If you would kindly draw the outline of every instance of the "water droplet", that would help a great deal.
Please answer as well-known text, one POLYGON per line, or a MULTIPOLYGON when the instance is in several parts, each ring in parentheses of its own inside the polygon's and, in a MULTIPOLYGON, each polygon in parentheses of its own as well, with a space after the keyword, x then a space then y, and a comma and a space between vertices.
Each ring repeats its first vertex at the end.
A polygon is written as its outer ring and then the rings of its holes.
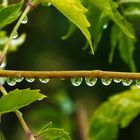
POLYGON ((16 78, 16 82, 22 82, 24 78, 22 77, 16 77, 15 80, 16 78))
POLYGON ((17 85, 16 84, 16 78, 7 78, 7 84, 11 86, 17 85))
POLYGON ((108 26, 108 24, 104 24, 103 27, 104 31, 108 26))
POLYGON ((47 83, 51 80, 48 78, 39 78, 39 81, 43 83, 47 83))
POLYGON ((6 67, 6 59, 4 59, 4 60, 0 66, 0 69, 2 69, 6 67))
POLYGON ((15 39, 18 37, 18 32, 16 30, 12 38, 15 39))
POLYGON ((37 100, 40 101, 44 98, 40 98, 40 99, 37 100))
POLYGON ((71 78, 71 83, 75 86, 79 86, 82 82, 83 78, 79 77, 80 78, 71 78))
POLYGON ((136 84, 137 87, 140 88, 140 80, 135 80, 136 84))
POLYGON ((0 85, 4 85, 6 80, 6 78, 4 77, 0 77, 0 85))
POLYGON ((52 5, 51 4, 49 1, 48 6, 48 7, 52 5))
POLYGON ((130 84, 134 81, 131 79, 122 79, 122 84, 125 86, 127 86, 132 85, 130 84))
POLYGON ((111 84, 112 80, 112 78, 101 78, 101 81, 103 85, 107 86, 111 84))
POLYGON ((28 17, 26 15, 23 20, 21 22, 22 24, 26 24, 28 21, 28 17))
POLYGON ((113 81, 116 83, 120 83, 122 80, 123 79, 117 78, 113 78, 113 81))
POLYGON ((35 81, 35 78, 26 78, 26 81, 30 83, 35 81))
POLYGON ((86 84, 89 86, 94 86, 96 84, 97 80, 97 78, 92 78, 88 77, 90 78, 86 77, 85 80, 86 84))

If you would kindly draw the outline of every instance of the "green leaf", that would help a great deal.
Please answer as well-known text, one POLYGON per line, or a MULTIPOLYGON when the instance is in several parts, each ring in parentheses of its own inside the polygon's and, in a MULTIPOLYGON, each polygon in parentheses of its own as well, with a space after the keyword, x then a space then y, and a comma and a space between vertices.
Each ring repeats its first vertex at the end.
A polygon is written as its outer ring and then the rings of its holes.
POLYGON ((123 18, 120 14, 117 9, 118 7, 117 3, 112 0, 90 0, 93 4, 99 8, 103 13, 116 23, 117 25, 128 37, 133 38, 134 38, 133 32, 132 34, 130 30, 129 32, 129 30, 126 26, 126 24, 123 18))
POLYGON ((77 28, 76 27, 73 23, 70 23, 69 29, 68 30, 66 34, 67 35, 62 36, 61 39, 63 40, 67 39, 75 32, 77 28))
POLYGON ((37 133, 37 135, 35 136, 39 137, 37 136, 42 136, 46 139, 44 140, 71 140, 70 136, 68 135, 70 134, 65 131, 63 130, 65 129, 53 128, 52 122, 51 122, 47 124, 37 133))
POLYGON ((140 18, 140 8, 134 7, 129 8, 125 9, 124 13, 127 17, 132 18, 140 18))
POLYGON ((34 90, 26 89, 20 90, 16 89, 16 90, 9 92, 8 95, 3 95, 0 100, 0 114, 2 114, 18 110, 19 109, 28 105, 37 100, 40 100, 46 97, 45 95, 39 93, 39 90, 34 90))
MULTIPOLYGON (((109 63, 112 63, 115 51, 116 48, 118 44, 120 38, 120 34, 116 32, 118 32, 118 27, 115 25, 114 24, 111 30, 111 36, 110 34, 111 38, 111 50, 109 56, 109 63), (117 33, 117 34, 116 35, 116 33, 117 33)), ((119 29, 119 31, 120 31, 120 30, 119 29)))
POLYGON ((87 19, 85 15, 85 14, 87 11, 87 9, 82 5, 80 0, 44 0, 44 2, 49 2, 53 5, 61 12, 71 21, 80 29, 87 39, 90 45, 92 53, 94 53, 92 44, 90 32, 88 31, 88 27, 90 27, 90 24, 87 19))
MULTIPOLYGON (((18 38, 11 41, 10 46, 8 50, 8 52, 13 52, 17 51, 18 48, 24 43, 26 38, 26 34, 23 34, 18 37, 18 38)), ((6 32, 1 30, 0 33, 0 51, 3 50, 3 49, 6 44, 8 40, 8 35, 7 37, 6 32)))
POLYGON ((6 140, 2 132, 0 130, 0 140, 6 140))
POLYGON ((121 0, 121 3, 140 3, 140 0, 121 0))
POLYGON ((0 30, 6 26, 7 25, 13 22, 14 21, 20 16, 21 12, 22 11, 20 11, 23 4, 23 0, 22 1, 16 4, 13 4, 7 7, 4 7, 0 9, 0 30))
MULTIPOLYGON (((128 38, 118 27, 114 25, 112 28, 111 35, 111 50, 109 58, 109 62, 111 63, 113 59, 115 49, 118 45, 118 47, 120 54, 121 58, 125 61, 124 62, 130 66, 130 68, 133 72, 136 71, 135 64, 133 58, 133 53, 135 48, 135 44, 136 40, 131 38, 128 38)), ((133 35, 134 33, 135 35, 134 30, 131 24, 128 23, 127 26, 132 33, 133 31, 133 35)))
POLYGON ((87 6, 89 13, 88 11, 87 16, 91 24, 91 25, 90 29, 89 29, 92 36, 94 40, 93 42, 94 50, 98 49, 97 48, 103 33, 104 27, 106 25, 108 25, 109 18, 94 5, 90 2, 90 0, 86 1, 83 1, 83 2, 85 6, 86 8, 87 6))
POLYGON ((8 50, 9 52, 13 52, 17 51, 18 48, 24 43, 26 38, 26 34, 23 34, 18 37, 18 38, 11 41, 10 46, 8 50))
POLYGON ((123 128, 128 126, 132 121, 140 112, 140 91, 138 88, 134 87, 131 88, 131 89, 121 93, 113 96, 107 101, 100 106, 95 112, 92 119, 89 132, 90 140, 113 140, 117 138, 119 127, 123 128))

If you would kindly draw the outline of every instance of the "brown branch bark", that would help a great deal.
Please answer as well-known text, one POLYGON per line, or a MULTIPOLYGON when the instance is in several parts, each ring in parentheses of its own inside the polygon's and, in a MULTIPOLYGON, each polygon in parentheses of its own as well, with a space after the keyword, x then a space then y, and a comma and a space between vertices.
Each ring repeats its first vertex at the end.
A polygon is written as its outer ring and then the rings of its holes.
POLYGON ((102 77, 110 78, 114 78, 131 79, 140 79, 140 73, 136 73, 122 72, 105 71, 98 70, 88 71, 90 70, 85 71, 87 70, 77 71, 26 71, 10 70, 0 70, 0 77, 26 77, 43 78, 63 78, 80 77, 91 77, 104 78, 102 77))

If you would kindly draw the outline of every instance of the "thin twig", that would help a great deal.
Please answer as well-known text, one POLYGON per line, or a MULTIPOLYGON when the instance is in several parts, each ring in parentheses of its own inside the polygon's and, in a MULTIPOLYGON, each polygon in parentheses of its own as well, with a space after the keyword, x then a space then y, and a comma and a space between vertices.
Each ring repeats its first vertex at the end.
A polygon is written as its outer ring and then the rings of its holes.
POLYGON ((28 77, 32 78, 30 77, 37 78, 64 78, 85 77, 91 77, 104 78, 102 77, 109 78, 114 78, 131 79, 140 79, 140 73, 123 72, 106 71, 96 70, 91 71, 87 70, 88 71, 84 70, 74 71, 26 71, 10 70, 0 70, 0 77, 23 77, 27 78, 28 77))
MULTIPOLYGON (((28 137, 29 140, 35 140, 34 136, 31 132, 26 123, 22 116, 22 113, 20 111, 16 110, 15 113, 17 116, 25 132, 27 137, 28 137)), ((3 94, 4 96, 8 95, 8 94, 4 87, 2 86, 0 86, 0 90, 3 94)))
POLYGON ((6 55, 10 45, 12 39, 15 33, 18 29, 21 24, 22 21, 31 9, 30 5, 29 7, 28 5, 26 8, 19 19, 12 31, 8 40, 5 46, 4 45, 4 49, 3 49, 1 54, 0 55, 0 65, 2 63, 6 55))
POLYGON ((88 140, 87 134, 88 130, 88 122, 86 109, 84 105, 80 102, 79 104, 78 102, 76 114, 78 129, 79 127, 80 139, 83 140, 88 140))

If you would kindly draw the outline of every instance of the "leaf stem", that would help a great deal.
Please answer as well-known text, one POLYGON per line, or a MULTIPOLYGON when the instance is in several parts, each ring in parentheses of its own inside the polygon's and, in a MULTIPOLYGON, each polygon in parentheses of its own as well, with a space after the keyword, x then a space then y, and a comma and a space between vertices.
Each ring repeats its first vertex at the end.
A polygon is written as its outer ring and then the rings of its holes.
POLYGON ((12 31, 8 40, 0 56, 0 64, 3 62, 4 58, 6 55, 10 45, 12 39, 15 33, 18 29, 21 24, 22 21, 31 9, 30 5, 29 7, 28 5, 26 8, 19 19, 12 31))
POLYGON ((81 77, 95 77, 100 78, 104 77, 109 78, 113 78, 130 79, 140 79, 140 73, 124 72, 105 71, 99 70, 91 70, 93 71, 87 70, 71 71, 26 71, 10 70, 0 70, 0 77, 23 77, 28 78, 26 77, 31 78, 64 78, 81 77))
MULTIPOLYGON (((26 123, 22 116, 22 113, 21 112, 17 110, 16 112, 15 110, 15 113, 17 116, 25 132, 27 137, 28 137, 29 140, 35 140, 34 136, 31 132, 26 123)), ((5 95, 9 95, 8 94, 4 87, 2 86, 0 86, 0 90, 3 94, 3 95, 7 96, 5 95)))

